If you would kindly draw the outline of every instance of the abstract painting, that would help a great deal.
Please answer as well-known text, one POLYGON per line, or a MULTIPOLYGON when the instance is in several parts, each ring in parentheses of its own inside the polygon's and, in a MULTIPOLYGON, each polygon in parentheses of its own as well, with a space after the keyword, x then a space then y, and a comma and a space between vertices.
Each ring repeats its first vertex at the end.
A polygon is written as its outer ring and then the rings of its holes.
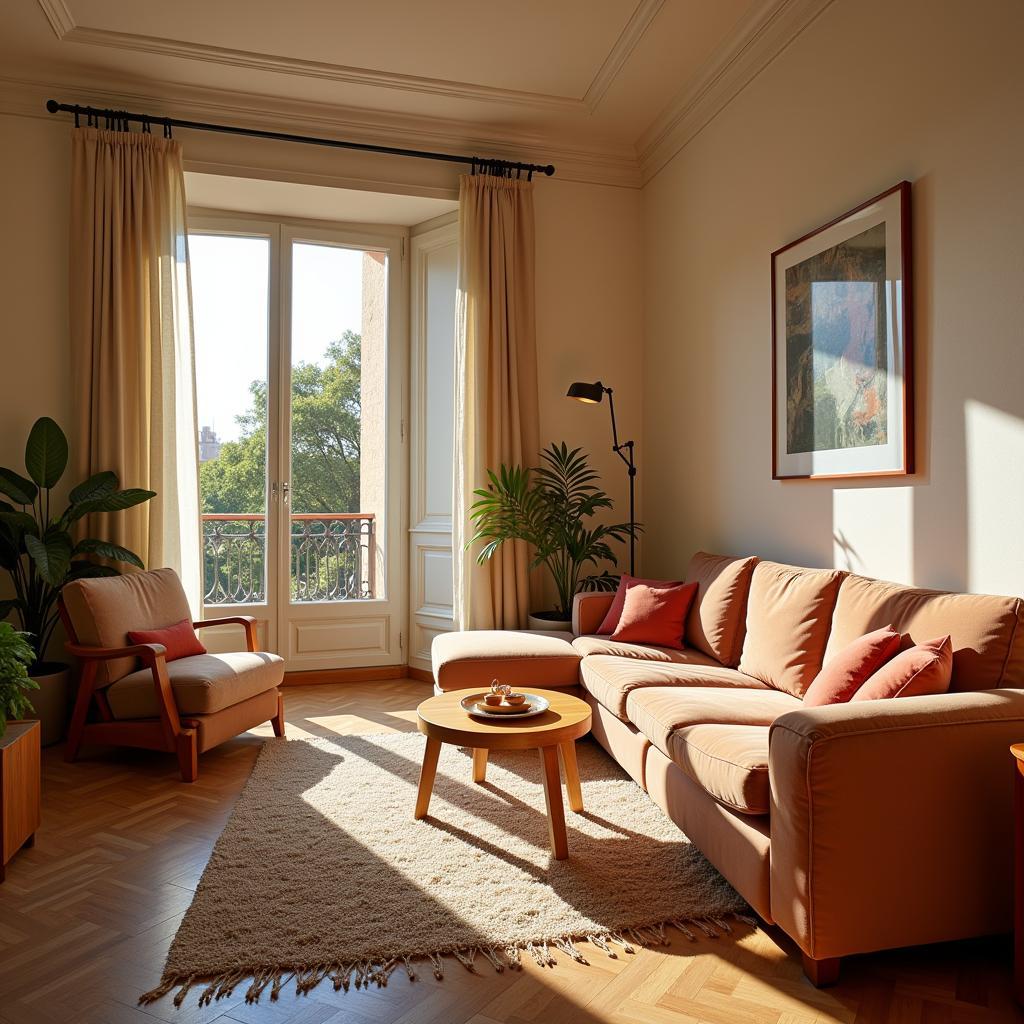
POLYGON ((909 183, 905 182, 772 254, 774 417, 773 475, 776 479, 912 473, 909 274, 909 183))

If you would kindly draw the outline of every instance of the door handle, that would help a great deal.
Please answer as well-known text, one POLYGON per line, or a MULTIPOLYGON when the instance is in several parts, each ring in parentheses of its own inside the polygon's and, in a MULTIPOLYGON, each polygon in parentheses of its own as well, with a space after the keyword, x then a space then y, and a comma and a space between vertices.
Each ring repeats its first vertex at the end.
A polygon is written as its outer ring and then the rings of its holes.
POLYGON ((282 484, 282 499, 284 504, 287 505, 289 504, 290 492, 290 485, 288 481, 284 481, 282 484))

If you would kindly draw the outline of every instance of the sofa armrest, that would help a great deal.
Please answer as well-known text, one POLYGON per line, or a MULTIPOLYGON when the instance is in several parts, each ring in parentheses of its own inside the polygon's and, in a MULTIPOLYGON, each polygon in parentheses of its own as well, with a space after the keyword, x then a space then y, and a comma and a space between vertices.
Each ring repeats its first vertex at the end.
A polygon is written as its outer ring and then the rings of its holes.
POLYGON ((1012 923, 1013 809, 1010 743, 1024 738, 1024 690, 996 690, 862 702, 797 710, 781 716, 771 727, 769 746, 772 917, 810 956, 818 960, 855 953, 1009 931, 1012 923))
POLYGON ((586 592, 575 594, 572 611, 572 630, 575 636, 594 634, 602 622, 610 607, 615 596, 614 592, 586 592))

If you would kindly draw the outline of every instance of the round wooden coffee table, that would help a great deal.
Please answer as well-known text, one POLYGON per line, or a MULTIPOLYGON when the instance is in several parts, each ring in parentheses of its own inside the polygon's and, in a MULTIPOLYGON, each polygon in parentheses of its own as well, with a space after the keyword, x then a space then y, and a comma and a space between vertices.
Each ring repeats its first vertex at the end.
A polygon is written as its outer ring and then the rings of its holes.
POLYGON ((431 697, 417 706, 418 728, 427 737, 414 815, 417 820, 427 816, 441 744, 446 743, 473 748, 473 781, 480 784, 485 780, 488 751, 539 748, 551 846, 555 859, 567 859, 568 851, 559 769, 559 753, 563 764, 569 806, 575 813, 584 810, 575 752, 575 740, 587 734, 591 727, 591 708, 583 700, 562 691, 530 688, 527 692, 544 697, 551 705, 544 713, 529 718, 500 720, 479 718, 468 714, 459 704, 464 697, 481 691, 477 689, 454 691, 431 697))

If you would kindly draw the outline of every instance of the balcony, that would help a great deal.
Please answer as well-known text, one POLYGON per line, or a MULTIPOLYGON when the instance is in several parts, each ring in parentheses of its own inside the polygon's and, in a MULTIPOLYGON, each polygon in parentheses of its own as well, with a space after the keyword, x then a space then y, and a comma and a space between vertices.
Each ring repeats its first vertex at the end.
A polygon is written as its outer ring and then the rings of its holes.
MULTIPOLYGON (((376 551, 375 520, 373 513, 299 513, 290 515, 290 599, 294 602, 324 602, 368 599, 376 597, 375 576, 376 551)), ((267 558, 266 516, 262 514, 218 514, 202 514, 204 577, 204 602, 206 606, 258 604, 266 602, 267 558)))

